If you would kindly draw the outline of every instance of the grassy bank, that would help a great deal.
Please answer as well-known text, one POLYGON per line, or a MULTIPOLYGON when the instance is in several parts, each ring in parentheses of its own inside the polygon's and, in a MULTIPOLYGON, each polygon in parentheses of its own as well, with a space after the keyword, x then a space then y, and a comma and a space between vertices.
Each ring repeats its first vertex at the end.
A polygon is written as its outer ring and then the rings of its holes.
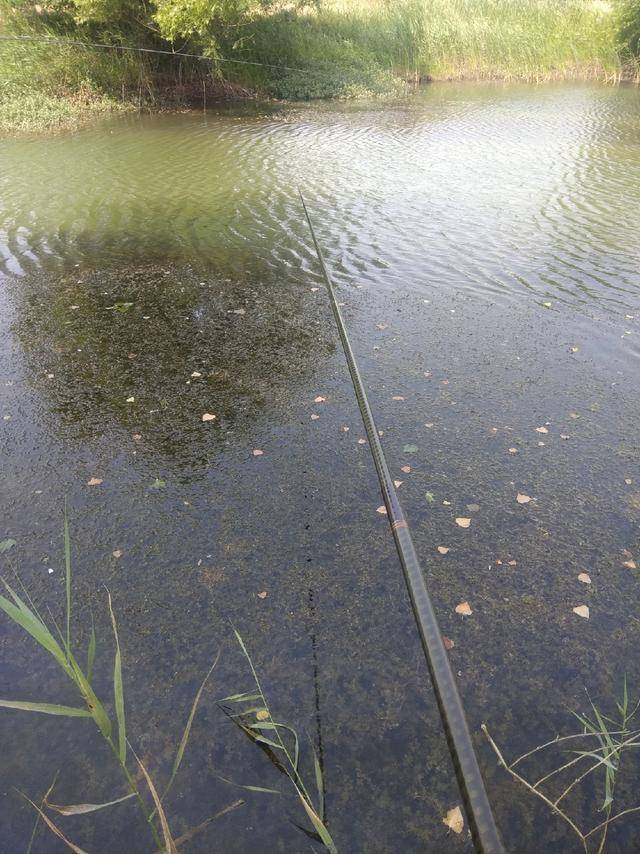
POLYGON ((185 4, 179 0, 158 0, 151 7, 132 0, 109 6, 114 0, 82 0, 46 7, 10 4, 0 0, 0 33, 131 45, 209 55, 212 62, 47 44, 0 42, 0 128, 12 131, 73 125, 99 112, 201 103, 207 91, 209 103, 229 85, 264 96, 288 99, 327 97, 347 98, 398 95, 408 83, 429 79, 492 79, 538 81, 575 78, 614 81, 635 73, 640 45, 640 0, 357 0, 323 0, 310 4, 237 0, 220 12, 217 4, 185 4))
MULTIPOLYGON (((617 38, 618 14, 610 4, 580 0, 398 0, 392 4, 383 0, 328 0, 318 8, 296 13, 286 10, 254 17, 249 38, 233 51, 231 42, 224 42, 225 54, 272 64, 280 62, 292 66, 319 69, 330 80, 347 70, 350 78, 359 77, 365 88, 384 89, 387 75, 410 81, 431 77, 441 79, 514 79, 532 81, 568 78, 615 79, 621 70, 622 61, 617 38)), ((313 74, 310 80, 303 74, 283 74, 279 77, 258 67, 235 71, 244 81, 283 97, 311 97, 324 92, 316 90, 322 85, 313 74)), ((332 80, 329 86, 341 93, 341 83, 332 80)))

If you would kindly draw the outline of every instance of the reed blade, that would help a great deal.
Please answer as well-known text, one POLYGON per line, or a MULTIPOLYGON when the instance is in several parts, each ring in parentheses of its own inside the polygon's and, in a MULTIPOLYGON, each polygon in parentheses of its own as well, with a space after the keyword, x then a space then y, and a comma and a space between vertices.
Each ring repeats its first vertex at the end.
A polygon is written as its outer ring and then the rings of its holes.
POLYGON ((56 704, 52 704, 24 701, 0 700, 0 707, 48 714, 52 715, 72 717, 91 717, 91 713, 85 708, 79 708, 56 704))
POLYGON ((118 753, 120 761, 124 766, 126 759, 126 747, 127 749, 125 714, 121 654, 116 621, 112 606, 111 594, 107 589, 108 601, 108 605, 112 623, 116 646, 116 650, 114 664, 114 696, 116 715, 118 726, 118 753))

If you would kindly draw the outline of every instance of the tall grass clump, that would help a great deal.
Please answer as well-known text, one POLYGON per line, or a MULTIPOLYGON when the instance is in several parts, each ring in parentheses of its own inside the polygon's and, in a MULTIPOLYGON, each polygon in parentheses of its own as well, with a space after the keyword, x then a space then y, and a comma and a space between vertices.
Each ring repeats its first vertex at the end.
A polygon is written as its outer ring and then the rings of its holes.
POLYGON ((618 783, 622 773, 623 758, 640 746, 640 731, 636 717, 640 708, 640 699, 632 705, 630 701, 625 677, 620 698, 615 703, 615 710, 607 715, 589 698, 589 712, 572 714, 580 726, 580 731, 561 736, 534 747, 509 763, 490 734, 486 725, 482 723, 482 728, 502 767, 520 784, 544 804, 569 827, 578 840, 585 854, 604 854, 611 825, 640 811, 640 804, 624 808, 616 808, 618 783), (589 828, 582 827, 572 799, 582 788, 599 794, 598 815, 589 828))
POLYGON ((619 48, 628 77, 635 77, 636 81, 640 80, 640 0, 619 0, 616 7, 617 17, 617 26, 619 42, 619 48))
POLYGON ((418 81, 427 77, 453 79, 515 79, 533 81, 579 77, 615 78, 621 63, 616 45, 616 16, 609 3, 594 0, 406 0, 323 0, 319 4, 299 9, 272 7, 245 21, 243 37, 219 35, 223 55, 308 69, 311 74, 306 84, 303 75, 286 73, 275 77, 268 69, 239 68, 232 73, 277 95, 324 94, 326 88, 338 96, 349 94, 348 86, 337 81, 353 79, 364 92, 393 91, 389 80, 418 81))
MULTIPOLYGON (((224 698, 219 702, 226 705, 225 712, 245 734, 252 741, 265 751, 274 765, 290 782, 300 803, 313 826, 316 837, 331 854, 337 854, 337 848, 326 824, 324 800, 324 782, 321 763, 312 745, 316 792, 313 798, 300 768, 300 740, 297 732, 292 726, 276 720, 263 690, 254 663, 241 635, 234 629, 235 636, 250 667, 255 685, 250 691, 239 693, 224 698)), ((280 795, 278 790, 252 785, 243 786, 246 790, 280 795)))
MULTIPOLYGON (((162 803, 171 787, 182 762, 197 707, 205 685, 217 663, 217 656, 196 694, 174 761, 168 782, 161 797, 147 770, 130 745, 126 721, 122 658, 117 625, 110 593, 106 594, 114 641, 112 713, 107 712, 108 703, 97 695, 93 680, 97 646, 96 632, 92 624, 84 665, 80 661, 72 640, 71 626, 72 612, 72 589, 71 546, 68 523, 65 514, 64 533, 65 592, 66 601, 65 622, 60 628, 52 617, 50 627, 19 580, 22 596, 2 578, 7 596, 0 595, 0 609, 47 653, 52 657, 61 672, 75 686, 80 703, 75 707, 55 703, 0 699, 0 707, 4 708, 64 717, 90 719, 107 745, 122 773, 128 792, 101 804, 86 803, 71 805, 57 805, 50 800, 53 783, 39 806, 25 795, 25 799, 33 806, 39 819, 72 850, 82 853, 80 848, 67 839, 51 817, 51 812, 65 816, 91 813, 133 799, 137 802, 151 835, 154 849, 174 854, 179 843, 194 835, 195 830, 178 840, 173 839, 162 803), (138 771, 146 783, 146 793, 141 790, 135 779, 138 771), (150 797, 153 808, 147 803, 150 797)), ((8 552, 15 543, 9 539, 0 543, 0 553, 8 552)), ((237 802, 217 815, 221 815, 243 802, 237 802)), ((195 829, 202 829, 213 817, 195 829)))

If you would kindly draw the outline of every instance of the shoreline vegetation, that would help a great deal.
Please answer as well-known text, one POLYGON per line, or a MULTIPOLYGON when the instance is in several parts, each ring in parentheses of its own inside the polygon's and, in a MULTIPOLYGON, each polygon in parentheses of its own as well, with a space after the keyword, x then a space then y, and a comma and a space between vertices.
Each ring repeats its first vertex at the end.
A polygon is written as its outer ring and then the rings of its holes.
POLYGON ((350 99, 396 97, 429 80, 485 80, 539 82, 575 79, 614 83, 640 80, 640 0, 359 0, 316 0, 310 3, 273 0, 87 0, 51 0, 46 6, 26 0, 0 0, 0 36, 9 40, 0 40, 0 131, 6 135, 72 128, 109 112, 177 110, 201 107, 229 99, 256 98, 296 101, 323 98, 350 99), (119 50, 118 46, 201 55, 203 59, 119 50), (66 44, 69 40, 112 46, 108 49, 66 44))

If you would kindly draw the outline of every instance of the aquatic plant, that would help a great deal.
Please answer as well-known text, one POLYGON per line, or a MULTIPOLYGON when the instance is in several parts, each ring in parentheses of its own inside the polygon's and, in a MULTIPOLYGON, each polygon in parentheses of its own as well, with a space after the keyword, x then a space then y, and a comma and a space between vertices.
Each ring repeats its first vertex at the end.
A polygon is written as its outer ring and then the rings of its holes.
POLYGON ((568 825, 581 842, 585 854, 589 854, 593 850, 600 854, 605 851, 609 829, 612 823, 640 810, 640 805, 613 812, 615 789, 620 772, 623 753, 640 746, 640 728, 634 728, 630 725, 640 709, 640 698, 631 709, 625 676, 621 698, 616 703, 617 717, 605 715, 589 697, 590 713, 572 712, 582 731, 554 738, 529 750, 509 763, 490 734, 486 724, 482 724, 482 729, 503 768, 532 794, 542 801, 568 825), (605 818, 586 830, 581 829, 565 805, 565 799, 586 781, 602 773, 602 803, 599 809, 605 818), (563 749, 570 741, 572 758, 553 767, 534 782, 529 779, 533 772, 528 775, 516 767, 547 754, 560 745, 563 749), (549 787, 558 783, 558 793, 552 793, 549 787))
MULTIPOLYGON (((326 825, 324 799, 324 782, 320 761, 312 745, 317 801, 316 805, 303 778, 300 768, 300 741, 296 729, 275 719, 263 690, 254 664, 243 639, 234 627, 236 638, 245 657, 249 664, 254 681, 254 688, 247 692, 237 693, 222 699, 221 704, 230 704, 231 708, 227 708, 226 713, 247 736, 251 740, 267 752, 276 768, 284 774, 291 783, 298 798, 313 826, 317 837, 328 851, 337 854, 337 849, 326 825)), ((243 786, 246 790, 280 795, 278 790, 251 785, 243 786)))
MULTIPOLYGON (((0 707, 59 716, 92 719, 102 737, 109 746, 126 781, 129 793, 100 804, 57 805, 49 801, 54 783, 43 797, 41 807, 23 795, 36 811, 39 818, 74 851, 81 852, 80 848, 69 841, 44 810, 65 815, 74 815, 94 812, 120 803, 131 798, 135 798, 152 835, 155 848, 174 854, 180 841, 173 838, 162 803, 171 787, 182 762, 191 731, 193 720, 204 688, 219 658, 218 652, 195 697, 175 757, 168 782, 161 798, 150 775, 130 744, 126 724, 122 660, 117 623, 110 594, 107 589, 107 601, 115 645, 113 669, 113 704, 115 711, 115 723, 110 717, 102 700, 96 695, 93 685, 93 675, 97 646, 96 630, 92 624, 84 668, 74 654, 71 635, 72 595, 71 545, 68 520, 65 512, 64 531, 64 551, 66 607, 64 631, 59 628, 52 616, 53 630, 49 627, 16 574, 25 600, 3 579, 8 598, 0 594, 0 609, 50 655, 64 674, 75 686, 82 701, 78 707, 52 703, 1 699, 0 707), (129 752, 143 777, 154 805, 153 811, 149 808, 128 766, 129 752)), ((184 841, 212 821, 214 817, 180 838, 184 841)), ((11 551, 13 540, 0 543, 0 552, 11 551)), ((237 802, 217 815, 222 815, 243 802, 237 802)))

